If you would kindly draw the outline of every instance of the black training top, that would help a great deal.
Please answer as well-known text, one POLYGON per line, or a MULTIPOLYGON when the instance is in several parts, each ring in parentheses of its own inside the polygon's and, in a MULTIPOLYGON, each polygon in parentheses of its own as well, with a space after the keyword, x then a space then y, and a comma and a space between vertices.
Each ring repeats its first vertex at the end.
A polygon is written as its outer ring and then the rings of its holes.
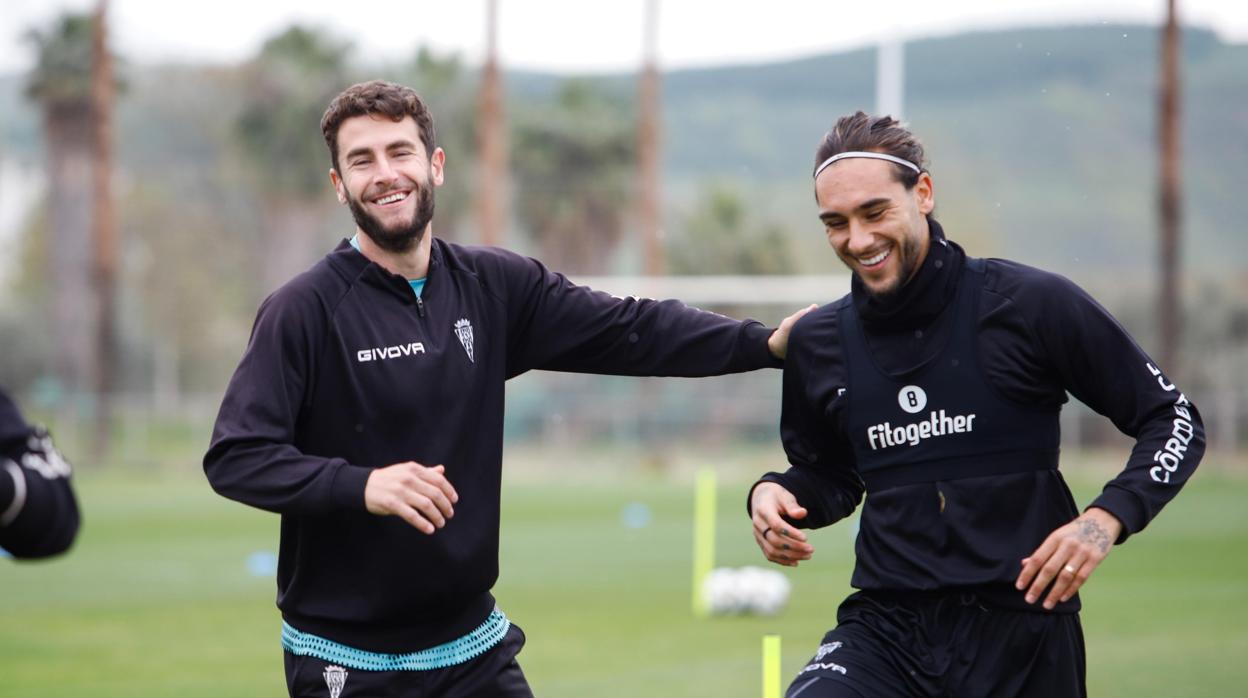
POLYGON ((755 321, 741 322, 671 301, 615 297, 574 285, 533 260, 497 248, 461 246, 434 239, 426 284, 418 299, 406 280, 371 262, 345 242, 310 270, 279 289, 261 305, 248 347, 224 397, 204 467, 212 486, 223 495, 282 515, 277 602, 286 620, 297 629, 371 652, 412 652, 458 638, 483 623, 494 606, 490 591, 498 575, 499 510, 505 380, 532 369, 639 375, 706 376, 779 365, 765 346, 771 331, 755 321), (410 460, 427 465, 442 464, 459 497, 454 517, 434 535, 425 535, 398 518, 374 516, 366 511, 363 490, 372 469, 410 460))
POLYGON ((0 546, 17 558, 41 558, 65 552, 74 541, 79 527, 79 511, 70 480, 71 468, 55 449, 47 432, 28 424, 10 398, 0 390, 0 546))
MULTIPOLYGON (((761 478, 784 485, 809 512, 797 526, 824 527, 852 513, 866 492, 852 585, 865 589, 932 590, 974 587, 1010 607, 1029 608, 1012 586, 1025 558, 1056 528, 1077 515, 1073 500, 1056 469, 1057 413, 1069 393, 1109 418, 1121 431, 1137 440, 1125 468, 1090 505, 1108 510, 1124 524, 1120 541, 1144 528, 1190 476, 1204 451, 1203 427, 1195 407, 1161 373, 1113 317, 1074 284, 1060 276, 1003 260, 969 260, 959 246, 946 240, 939 225, 931 220, 932 243, 919 273, 890 300, 870 297, 855 275, 850 294, 807 315, 793 328, 785 367, 781 435, 791 469, 761 478)), ((1058 610, 1077 610, 1074 598, 1058 610)))

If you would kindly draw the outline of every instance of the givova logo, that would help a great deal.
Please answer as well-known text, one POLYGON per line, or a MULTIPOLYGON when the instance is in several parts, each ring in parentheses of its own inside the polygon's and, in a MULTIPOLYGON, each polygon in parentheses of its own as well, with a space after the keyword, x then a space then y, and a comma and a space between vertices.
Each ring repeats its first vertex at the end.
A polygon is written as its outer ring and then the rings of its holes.
POLYGON ((373 347, 357 351, 357 362, 379 361, 426 353, 423 343, 417 342, 406 343, 406 344, 383 347, 373 347))
POLYGON ((843 642, 837 641, 832 643, 822 644, 811 662, 799 672, 799 676, 802 674, 813 671, 830 671, 837 672, 843 675, 847 675, 847 668, 835 662, 828 661, 824 661, 826 657, 834 652, 838 649, 843 646, 843 642))

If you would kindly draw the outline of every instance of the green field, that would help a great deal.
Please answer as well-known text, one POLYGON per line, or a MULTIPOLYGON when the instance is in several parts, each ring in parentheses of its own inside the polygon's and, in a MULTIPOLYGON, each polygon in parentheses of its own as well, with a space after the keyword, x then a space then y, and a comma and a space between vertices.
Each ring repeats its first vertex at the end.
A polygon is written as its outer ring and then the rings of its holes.
MULTIPOLYGON (((685 469, 668 475, 595 468, 572 477, 558 470, 510 477, 504 491, 502 577, 495 591, 501 606, 528 633, 529 643, 520 658, 538 697, 609 696, 758 696, 761 692, 760 644, 764 633, 783 635, 783 675, 791 679, 815 648, 845 593, 852 560, 852 523, 846 522, 816 534, 816 559, 789 573, 795 592, 789 608, 778 617, 692 620, 690 608, 692 478, 685 469), (623 526, 622 511, 636 501, 648 507, 653 519, 641 529, 623 526)), ((245 561, 252 552, 276 550, 277 517, 218 498, 195 472, 82 471, 77 478, 86 524, 72 554, 52 563, 22 564, 0 560, 0 582, 7 608, 0 618, 0 696, 272 696, 284 693, 273 579, 250 575, 245 561)), ((1147 532, 1114 551, 1083 594, 1092 696, 1230 696, 1248 691, 1248 476, 1212 461, 1147 532)), ((762 564, 741 507, 747 481, 743 474, 725 473, 719 496, 718 565, 762 564)), ((1080 503, 1100 488, 1094 476, 1072 477, 1080 503)))

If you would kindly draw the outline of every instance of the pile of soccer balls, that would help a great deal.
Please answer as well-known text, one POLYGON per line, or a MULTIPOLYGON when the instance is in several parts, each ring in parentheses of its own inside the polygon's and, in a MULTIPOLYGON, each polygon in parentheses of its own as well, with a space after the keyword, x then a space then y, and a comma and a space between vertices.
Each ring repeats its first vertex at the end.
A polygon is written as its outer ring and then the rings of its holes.
POLYGON ((702 590, 711 613, 717 615, 752 614, 770 616, 780 612, 786 604, 791 590, 790 582, 781 572, 748 566, 741 568, 716 568, 705 579, 702 590))

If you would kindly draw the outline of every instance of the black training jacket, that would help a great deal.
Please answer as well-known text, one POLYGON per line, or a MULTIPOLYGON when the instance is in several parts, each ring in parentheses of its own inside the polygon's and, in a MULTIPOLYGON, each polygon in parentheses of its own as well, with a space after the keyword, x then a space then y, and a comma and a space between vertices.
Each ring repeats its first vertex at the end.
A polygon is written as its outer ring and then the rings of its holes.
POLYGON ((497 248, 461 246, 434 239, 423 297, 417 299, 406 280, 369 261, 345 241, 311 269, 279 289, 262 303, 246 350, 224 396, 204 466, 213 488, 222 495, 282 515, 277 601, 285 619, 297 629, 371 652, 410 652, 458 638, 481 624, 495 605, 489 592, 497 577, 505 380, 532 369, 635 375, 707 376, 781 365, 766 349, 770 330, 755 321, 741 322, 674 302, 616 297, 575 285, 535 261, 497 248), (362 495, 371 469, 411 460, 427 465, 442 464, 459 497, 453 518, 434 535, 425 535, 398 518, 368 514, 362 495))
POLYGON ((70 481, 71 468, 54 447, 46 431, 29 425, 9 397, 0 390, 0 546, 17 558, 43 558, 64 552, 72 545, 79 527, 79 510, 70 481))
MULTIPOLYGON (((1059 409, 1071 394, 1107 418, 1123 433, 1137 439, 1125 467, 1090 505, 1108 510, 1124 524, 1118 543, 1144 528, 1190 477, 1204 452, 1204 430, 1197 410, 1107 311, 1076 285, 1060 276, 1001 259, 977 260, 982 273, 973 334, 984 382, 993 395, 981 411, 999 399, 1038 414, 1059 409)), ((845 338, 837 317, 852 303, 874 367, 897 380, 921 370, 942 354, 954 333, 955 300, 967 258, 961 247, 945 239, 939 224, 931 220, 931 248, 916 277, 887 302, 868 296, 855 275, 850 294, 803 317, 793 328, 784 369, 781 437, 791 468, 783 473, 767 473, 760 481, 777 482, 794 494, 809 516, 797 526, 818 529, 853 513, 867 490, 856 464, 849 428, 845 338)), ((864 517, 857 544, 853 586, 867 589, 930 590, 976 587, 1003 605, 1031 609, 1013 587, 1023 556, 1034 550, 1053 530, 1055 510, 1076 514, 1069 491, 1056 470, 1020 474, 1018 464, 1003 460, 1000 475, 982 473, 906 489, 884 489, 888 508, 907 517, 864 517), (900 491, 924 499, 916 502, 895 501, 900 491), (891 521, 885 526, 866 530, 874 520, 891 521)), ((1057 610, 1077 610, 1077 598, 1057 610)), ((859 437, 880 439, 881 428, 859 437)))

